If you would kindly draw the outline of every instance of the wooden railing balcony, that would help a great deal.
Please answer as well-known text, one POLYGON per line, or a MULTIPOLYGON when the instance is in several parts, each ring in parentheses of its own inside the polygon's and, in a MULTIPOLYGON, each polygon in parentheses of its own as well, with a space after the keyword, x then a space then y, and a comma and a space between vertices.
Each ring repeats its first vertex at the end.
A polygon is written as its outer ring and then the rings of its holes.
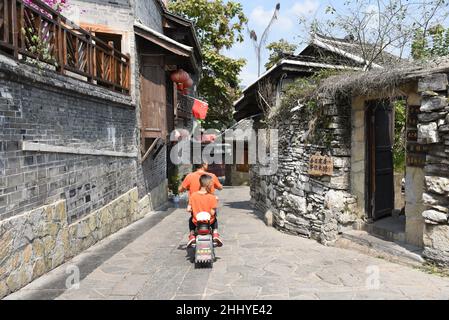
POLYGON ((43 63, 63 74, 70 75, 77 74, 92 83, 126 94, 130 94, 130 57, 115 49, 112 42, 107 44, 89 32, 81 28, 39 0, 34 0, 33 4, 29 5, 20 0, 0 0, 0 50, 11 55, 16 59, 21 60, 32 59, 43 63))
POLYGON ((192 98, 189 98, 184 95, 178 93, 176 114, 177 118, 188 119, 192 118, 192 102, 189 100, 192 98))

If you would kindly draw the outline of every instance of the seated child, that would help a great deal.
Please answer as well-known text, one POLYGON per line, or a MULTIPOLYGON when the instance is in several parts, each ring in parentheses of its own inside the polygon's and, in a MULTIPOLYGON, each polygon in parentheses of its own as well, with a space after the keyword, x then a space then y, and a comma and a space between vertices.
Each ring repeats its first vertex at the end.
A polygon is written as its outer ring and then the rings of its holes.
POLYGON ((189 226, 190 232, 188 244, 189 247, 196 242, 195 232, 196 226, 195 221, 196 221, 195 217, 198 213, 202 212, 206 212, 210 213, 212 217, 211 220, 213 232, 213 240, 220 248, 223 244, 219 236, 218 229, 218 224, 216 215, 216 211, 218 204, 217 197, 210 193, 213 182, 213 178, 209 175, 205 174, 200 177, 200 183, 201 187, 200 191, 194 193, 190 196, 189 201, 189 205, 187 210, 193 214, 189 221, 189 226))

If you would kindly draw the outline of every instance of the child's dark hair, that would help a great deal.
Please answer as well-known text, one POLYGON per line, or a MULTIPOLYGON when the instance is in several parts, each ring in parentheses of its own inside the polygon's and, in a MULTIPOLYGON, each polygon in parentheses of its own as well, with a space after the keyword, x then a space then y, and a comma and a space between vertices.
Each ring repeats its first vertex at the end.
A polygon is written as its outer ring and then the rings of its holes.
POLYGON ((201 187, 204 187, 205 188, 209 186, 211 181, 212 181, 212 177, 208 175, 203 175, 200 177, 200 181, 201 187))
POLYGON ((199 164, 195 164, 194 166, 194 170, 198 170, 203 168, 207 163, 206 161, 203 161, 199 164))

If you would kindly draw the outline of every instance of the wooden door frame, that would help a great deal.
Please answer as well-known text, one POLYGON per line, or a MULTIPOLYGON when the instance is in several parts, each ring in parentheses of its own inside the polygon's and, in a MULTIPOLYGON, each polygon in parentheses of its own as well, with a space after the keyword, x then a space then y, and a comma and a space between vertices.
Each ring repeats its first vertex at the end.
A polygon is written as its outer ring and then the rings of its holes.
POLYGON ((366 209, 368 221, 369 223, 374 222, 374 215, 376 188, 376 166, 375 164, 376 160, 375 125, 375 110, 371 104, 377 100, 369 100, 365 101, 366 131, 366 158, 365 156, 366 162, 366 193, 365 197, 366 201, 366 209))
MULTIPOLYGON (((365 132, 366 136, 365 153, 365 157, 366 161, 365 166, 365 179, 366 183, 365 194, 365 206, 368 224, 376 220, 375 214, 376 188, 376 149, 377 145, 375 139, 376 134, 375 121, 375 109, 372 105, 376 103, 380 105, 384 103, 392 104, 389 99, 374 99, 365 101, 365 132)), ((393 139, 392 144, 394 144, 394 112, 396 111, 392 107, 391 114, 392 119, 390 129, 393 139)), ((393 185, 393 204, 394 202, 394 187, 393 185)), ((394 168, 393 170, 393 178, 394 176, 394 168)))

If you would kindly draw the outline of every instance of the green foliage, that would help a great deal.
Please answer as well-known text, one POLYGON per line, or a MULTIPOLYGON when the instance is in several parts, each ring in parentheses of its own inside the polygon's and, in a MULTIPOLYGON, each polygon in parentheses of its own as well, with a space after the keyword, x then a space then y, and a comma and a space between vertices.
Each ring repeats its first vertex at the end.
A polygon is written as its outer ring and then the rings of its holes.
MULTIPOLYGON (((319 85, 321 81, 332 76, 338 75, 341 71, 329 69, 324 69, 307 78, 298 78, 292 83, 287 86, 282 96, 281 109, 275 111, 279 114, 287 110, 289 110, 295 105, 299 103, 305 105, 306 109, 310 114, 314 114, 318 109, 318 102, 314 94, 319 85)), ((273 111, 273 116, 277 116, 276 115, 273 111)))
POLYGON ((449 55, 449 30, 440 25, 436 25, 435 27, 429 29, 426 34, 422 29, 417 29, 415 32, 412 44, 412 57, 416 60, 420 60, 435 57, 439 57, 449 55))
POLYGON ((179 195, 179 186, 180 186, 182 182, 181 180, 181 176, 179 175, 179 171, 177 167, 175 167, 171 175, 168 180, 168 187, 171 193, 176 196, 177 195, 179 195))
POLYGON ((289 43, 289 42, 283 39, 278 40, 280 41, 270 43, 266 48, 270 51, 269 61, 265 64, 265 68, 268 70, 281 60, 285 54, 294 54, 294 53, 298 47, 297 45, 289 43))
POLYGON ((394 135, 393 157, 394 165, 395 172, 399 173, 404 172, 406 164, 406 135, 405 137, 406 129, 406 102, 404 99, 400 99, 393 102, 395 112, 394 135))
MULTIPOLYGON (((57 67, 58 65, 56 58, 52 54, 50 50, 50 44, 48 40, 44 39, 31 28, 21 28, 21 32, 25 39, 27 44, 27 48, 31 54, 36 55, 36 63, 40 68, 41 66, 38 62, 44 62, 49 63, 57 67)), ((35 60, 29 60, 32 62, 35 60)))
POLYGON ((200 41, 203 54, 203 67, 201 80, 198 89, 200 95, 209 102, 209 111, 204 128, 213 127, 217 129, 228 127, 233 121, 233 102, 239 95, 239 74, 246 62, 242 59, 233 59, 222 54, 222 50, 229 49, 237 42, 243 42, 244 25, 248 21, 244 14, 242 5, 238 2, 218 0, 177 0, 169 3, 170 10, 193 21, 196 30, 200 41))
POLYGON ((332 134, 328 128, 331 121, 331 117, 327 116, 316 95, 317 89, 321 81, 329 77, 336 75, 342 71, 330 70, 325 69, 307 78, 301 78, 297 79, 287 87, 282 97, 281 109, 277 110, 277 115, 271 115, 279 121, 286 118, 291 117, 291 109, 296 106, 301 106, 301 116, 304 122, 308 124, 308 133, 306 139, 308 142, 330 148, 332 140, 332 134))
POLYGON ((220 129, 228 127, 232 124, 233 118, 233 102, 240 96, 239 82, 238 75, 246 62, 241 59, 233 59, 225 56, 214 50, 203 50, 204 58, 204 66, 200 83, 198 88, 200 95, 204 97, 208 101, 210 106, 207 118, 204 124, 205 129, 211 128, 220 129))

